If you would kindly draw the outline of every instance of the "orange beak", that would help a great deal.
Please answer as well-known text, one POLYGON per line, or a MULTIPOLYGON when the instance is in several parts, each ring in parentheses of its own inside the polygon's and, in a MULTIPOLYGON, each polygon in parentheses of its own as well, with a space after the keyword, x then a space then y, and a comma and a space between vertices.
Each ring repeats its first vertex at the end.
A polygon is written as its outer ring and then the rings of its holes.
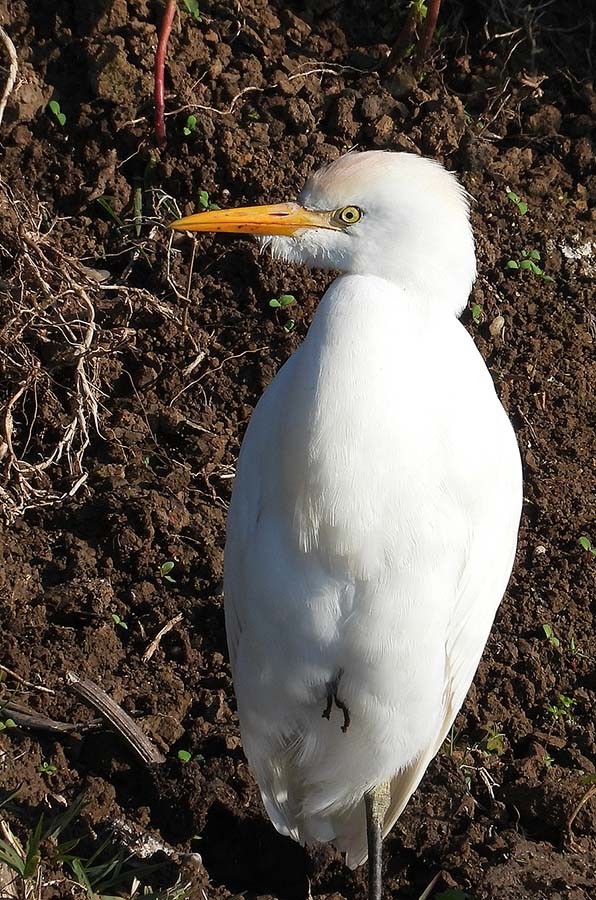
POLYGON ((172 222, 168 227, 179 231, 202 232, 225 232, 243 234, 270 235, 292 235, 305 228, 322 228, 335 230, 331 222, 331 212, 308 210, 295 202, 202 212, 172 222))

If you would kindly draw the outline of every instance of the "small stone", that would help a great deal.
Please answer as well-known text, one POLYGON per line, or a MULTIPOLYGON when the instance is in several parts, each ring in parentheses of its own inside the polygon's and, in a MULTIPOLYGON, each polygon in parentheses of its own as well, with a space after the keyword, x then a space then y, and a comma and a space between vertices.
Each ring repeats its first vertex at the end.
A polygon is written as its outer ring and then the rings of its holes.
POLYGON ((505 318, 501 315, 497 315, 489 325, 489 331, 492 337, 496 338, 501 336, 505 325, 505 318))

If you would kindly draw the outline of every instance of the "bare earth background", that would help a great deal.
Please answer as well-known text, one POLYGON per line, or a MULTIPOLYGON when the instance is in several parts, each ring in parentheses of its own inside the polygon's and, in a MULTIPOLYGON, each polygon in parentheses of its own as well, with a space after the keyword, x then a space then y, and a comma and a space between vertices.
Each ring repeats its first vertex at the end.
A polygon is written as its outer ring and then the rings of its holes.
MULTIPOLYGON (((258 396, 302 337, 329 276, 259 259, 251 242, 205 236, 197 242, 190 282, 192 243, 182 235, 172 242, 163 225, 177 213, 196 210, 200 198, 223 206, 293 198, 308 172, 352 146, 424 152, 458 171, 472 196, 480 274, 464 321, 476 340, 516 429, 525 465, 525 502, 516 570, 450 745, 440 753, 386 844, 387 892, 416 899, 441 869, 437 890, 458 889, 453 898, 596 898, 596 797, 584 803, 568 835, 566 822, 588 789, 596 760, 595 555, 577 543, 583 534, 595 543, 593 430, 596 318, 589 306, 593 276, 595 173, 592 141, 596 106, 588 48, 595 27, 587 2, 529 5, 523 2, 444 4, 433 56, 418 81, 405 71, 389 76, 378 68, 403 23, 404 5, 387 2, 202 2, 200 22, 180 4, 169 46, 166 75, 167 149, 157 152, 152 135, 152 66, 162 6, 157 0, 58 0, 54 3, 0 2, 0 19, 18 50, 19 73, 2 124, 0 202, 1 499, 4 515, 0 577, 0 664, 51 694, 29 688, 5 672, 0 703, 13 701, 63 722, 87 724, 95 715, 65 684, 68 669, 93 679, 130 713, 163 750, 167 762, 149 771, 106 729, 61 738, 10 726, 0 733, 0 800, 20 785, 20 792, 0 813, 21 837, 85 790, 87 803, 77 827, 90 848, 105 836, 130 846, 133 833, 155 835, 175 863, 148 879, 155 885, 175 882, 178 862, 188 867, 191 897, 307 897, 309 876, 313 897, 354 898, 365 894, 365 867, 352 874, 329 847, 311 855, 275 833, 264 813, 241 750, 224 638, 221 586, 225 515, 240 440, 258 396), (163 625, 182 615, 147 662, 142 654, 163 625), (536 249, 539 272, 505 266, 536 249), (278 312, 268 304, 283 292, 295 295, 296 304, 278 312), (189 851, 200 852, 203 866, 183 861, 189 851), (52 98, 61 104, 58 117, 46 107, 52 98), (524 215, 507 191, 528 205, 524 215)), ((82 895, 57 872, 43 887, 44 900, 82 895)), ((0 91, 7 80, 8 56, 1 47, 0 91)))

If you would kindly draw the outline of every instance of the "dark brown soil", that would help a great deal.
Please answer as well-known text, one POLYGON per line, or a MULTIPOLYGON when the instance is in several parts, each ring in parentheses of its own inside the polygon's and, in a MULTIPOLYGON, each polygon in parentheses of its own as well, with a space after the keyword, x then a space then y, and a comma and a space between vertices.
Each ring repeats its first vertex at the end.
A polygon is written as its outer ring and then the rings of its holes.
MULTIPOLYGON (((590 306, 595 234, 594 95, 587 48, 594 26, 587 3, 545 4, 537 10, 522 2, 443 5, 439 47, 418 81, 406 69, 390 76, 378 69, 403 20, 403 7, 383 2, 202 2, 200 23, 179 4, 166 66, 167 149, 156 151, 152 131, 152 68, 162 5, 158 0, 90 0, 85 3, 0 2, 0 18, 18 50, 19 74, 5 113, 1 137, 2 391, 0 496, 5 510, 0 573, 0 662, 12 672, 55 693, 30 689, 6 673, 1 695, 63 722, 86 723, 94 716, 65 684, 68 669, 93 679, 130 713, 165 753, 167 762, 149 771, 106 729, 61 739, 19 727, 0 733, 0 798, 21 786, 8 815, 17 831, 87 790, 84 821, 99 834, 117 821, 164 843, 191 873, 192 897, 220 900, 235 895, 303 898, 308 895, 348 900, 365 894, 365 867, 351 874, 329 847, 310 854, 276 834, 266 817, 241 750, 224 637, 221 584, 226 505, 240 440, 259 394, 302 337, 329 276, 260 259, 251 242, 205 236, 197 242, 189 294, 190 242, 179 236, 170 248, 166 221, 197 208, 199 190, 221 205, 292 198, 309 172, 353 145, 426 153, 458 171, 473 197, 480 274, 464 320, 484 355, 515 426, 525 464, 525 502, 515 573, 451 743, 437 758, 386 844, 387 893, 417 899, 440 869, 437 893, 455 887, 475 899, 596 898, 596 797, 582 807, 568 836, 566 822, 586 791, 596 763, 595 555, 578 544, 582 534, 594 541, 594 310, 590 306), (90 298, 98 328, 84 355, 92 392, 98 403, 98 432, 77 371, 81 321, 89 312, 81 290, 90 298), (89 447, 80 428, 60 460, 40 470, 79 411, 89 426, 89 447), (505 264, 537 249, 548 278, 505 264), (183 615, 146 663, 142 655, 164 623, 183 615), (293 293, 298 303, 287 312, 273 311, 267 301, 281 292, 293 293), (75 262, 110 274, 100 285, 75 262), (137 237, 133 209, 134 195, 144 203, 137 237), (56 99, 66 120, 62 126, 46 106, 56 99), (125 225, 121 228, 97 200, 103 196, 125 225), (529 207, 523 216, 506 192, 514 191, 529 207), (203 867, 182 857, 200 851, 203 867), (286 332, 290 311, 297 327, 286 332)), ((57 882, 44 897, 72 897, 66 882, 57 882)), ((0 86, 6 82, 8 59, 2 46, 0 86)), ((175 880, 173 867, 157 878, 175 880)))

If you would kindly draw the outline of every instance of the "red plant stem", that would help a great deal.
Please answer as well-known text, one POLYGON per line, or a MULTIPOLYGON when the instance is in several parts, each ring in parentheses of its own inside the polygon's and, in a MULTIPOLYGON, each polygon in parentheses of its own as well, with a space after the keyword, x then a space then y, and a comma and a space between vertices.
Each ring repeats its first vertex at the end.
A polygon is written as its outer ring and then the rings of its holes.
POLYGON ((165 103, 164 74, 167 46, 176 9, 176 0, 167 0, 158 38, 158 43, 155 60, 154 79, 155 123, 155 132, 158 146, 163 147, 167 142, 164 117, 165 103))
POLYGON ((428 11, 424 23, 423 29, 418 44, 416 54, 417 63, 420 64, 429 49, 435 31, 441 3, 441 0, 429 0, 428 5, 428 11))

